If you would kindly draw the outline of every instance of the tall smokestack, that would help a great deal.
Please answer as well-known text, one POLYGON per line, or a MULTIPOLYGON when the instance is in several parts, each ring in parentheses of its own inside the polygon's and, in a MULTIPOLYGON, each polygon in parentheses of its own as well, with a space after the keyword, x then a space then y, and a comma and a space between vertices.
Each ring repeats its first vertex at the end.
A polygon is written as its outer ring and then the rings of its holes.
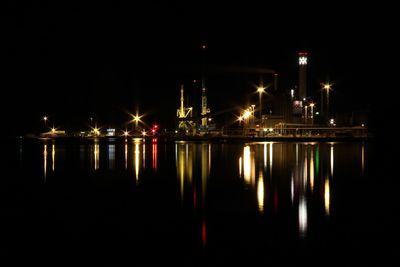
POLYGON ((274 90, 277 91, 278 85, 278 74, 276 73, 274 73, 274 90))
POLYGON ((303 101, 307 96, 306 78, 307 72, 306 73, 307 61, 307 53, 305 52, 300 52, 298 53, 299 57, 299 96, 301 101, 303 101))

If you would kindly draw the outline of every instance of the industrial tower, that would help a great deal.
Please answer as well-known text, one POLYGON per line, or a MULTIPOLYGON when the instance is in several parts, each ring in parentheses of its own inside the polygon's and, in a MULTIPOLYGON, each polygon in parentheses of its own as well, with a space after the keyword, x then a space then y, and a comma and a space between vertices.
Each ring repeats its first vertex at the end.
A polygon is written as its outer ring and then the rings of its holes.
POLYGON ((305 52, 300 52, 298 53, 299 57, 299 95, 300 101, 305 101, 303 100, 307 98, 307 90, 306 81, 307 75, 306 71, 307 63, 307 53, 305 52))
POLYGON ((201 48, 202 48, 203 53, 202 54, 202 89, 201 108, 201 130, 208 130, 208 118, 207 114, 210 113, 210 109, 207 106, 207 98, 206 94, 205 77, 204 69, 205 61, 205 52, 206 46, 204 43, 201 48))
POLYGON ((195 125, 192 119, 192 112, 193 108, 191 107, 186 107, 185 109, 184 102, 184 89, 182 84, 181 87, 180 107, 177 111, 177 116, 179 121, 178 128, 181 130, 185 130, 187 134, 188 132, 193 130, 195 125))
POLYGON ((210 113, 210 109, 208 108, 207 107, 207 102, 206 89, 204 86, 202 89, 202 106, 201 117, 202 115, 201 121, 201 125, 203 129, 206 129, 208 125, 208 119, 207 114, 210 113))

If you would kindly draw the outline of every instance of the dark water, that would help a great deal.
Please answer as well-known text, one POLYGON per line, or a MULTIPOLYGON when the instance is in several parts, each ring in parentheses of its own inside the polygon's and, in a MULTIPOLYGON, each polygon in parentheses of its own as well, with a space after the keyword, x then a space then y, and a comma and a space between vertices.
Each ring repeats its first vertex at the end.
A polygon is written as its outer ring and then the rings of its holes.
POLYGON ((374 143, 248 143, 244 144, 174 143, 119 141, 56 142, 52 140, 10 142, 3 144, 3 163, 1 179, 1 259, 16 265, 37 265, 52 266, 84 264, 91 266, 132 266, 145 265, 200 266, 217 265, 276 266, 287 265, 337 266, 350 265, 361 266, 372 263, 379 265, 397 265, 399 249, 398 230, 398 189, 392 178, 384 159, 391 155, 382 155, 374 143))

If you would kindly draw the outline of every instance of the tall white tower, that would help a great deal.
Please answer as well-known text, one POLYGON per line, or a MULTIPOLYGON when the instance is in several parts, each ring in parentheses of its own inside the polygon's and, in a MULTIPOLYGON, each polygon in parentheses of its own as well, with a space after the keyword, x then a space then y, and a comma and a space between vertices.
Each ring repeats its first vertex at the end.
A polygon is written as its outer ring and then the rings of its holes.
POLYGON ((206 89, 204 86, 202 89, 202 105, 201 114, 202 118, 201 119, 202 123, 202 127, 207 127, 208 120, 207 115, 209 112, 210 114, 210 110, 211 109, 207 108, 207 102, 206 89))
POLYGON ((303 99, 307 98, 307 92, 306 81, 307 76, 306 72, 307 68, 307 53, 305 52, 300 52, 298 53, 299 59, 299 95, 300 101, 303 101, 303 99))

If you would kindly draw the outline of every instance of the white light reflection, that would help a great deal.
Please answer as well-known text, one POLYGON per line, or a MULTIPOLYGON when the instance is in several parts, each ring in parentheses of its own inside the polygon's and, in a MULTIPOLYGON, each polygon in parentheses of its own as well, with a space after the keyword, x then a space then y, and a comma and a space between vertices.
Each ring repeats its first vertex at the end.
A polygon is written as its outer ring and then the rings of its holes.
POLYGON ((52 170, 54 173, 55 169, 55 144, 52 144, 52 170))
POLYGON ((145 147, 145 143, 144 141, 142 147, 142 151, 143 161, 142 159, 143 168, 145 168, 145 161, 146 163, 145 156, 145 150, 146 152, 145 147))
POLYGON ((258 179, 257 191, 257 195, 258 205, 260 212, 263 213, 264 209, 264 196, 265 192, 264 183, 263 179, 264 180, 262 172, 260 171, 258 179))
POLYGON ((139 159, 140 153, 139 148, 139 144, 140 143, 136 142, 134 144, 134 163, 135 177, 137 182, 139 178, 139 159))
POLYGON ((128 146, 126 142, 124 146, 125 165, 125 169, 127 169, 128 165, 127 167, 128 163, 128 146))
POLYGON ((307 233, 307 207, 306 198, 307 197, 303 196, 301 198, 300 196, 299 203, 298 218, 299 230, 300 237, 305 237, 307 233))
POLYGON ((292 171, 291 180, 291 201, 293 205, 294 199, 294 180, 293 173, 292 171))
POLYGON ((329 177, 327 176, 325 177, 324 192, 324 196, 325 212, 328 217, 330 214, 330 190, 329 177))
POLYGON ((43 163, 44 177, 46 181, 47 173, 47 153, 48 155, 47 150, 47 144, 44 144, 43 157, 43 163))
POLYGON ((311 149, 310 162, 310 174, 309 172, 310 178, 310 184, 311 190, 313 193, 314 185, 314 150, 312 145, 311 149))
POLYGON ((241 156, 240 158, 239 156, 239 176, 242 177, 242 161, 243 161, 241 156))
POLYGON ((115 144, 108 144, 108 153, 109 167, 110 169, 114 169, 115 165, 115 144))

